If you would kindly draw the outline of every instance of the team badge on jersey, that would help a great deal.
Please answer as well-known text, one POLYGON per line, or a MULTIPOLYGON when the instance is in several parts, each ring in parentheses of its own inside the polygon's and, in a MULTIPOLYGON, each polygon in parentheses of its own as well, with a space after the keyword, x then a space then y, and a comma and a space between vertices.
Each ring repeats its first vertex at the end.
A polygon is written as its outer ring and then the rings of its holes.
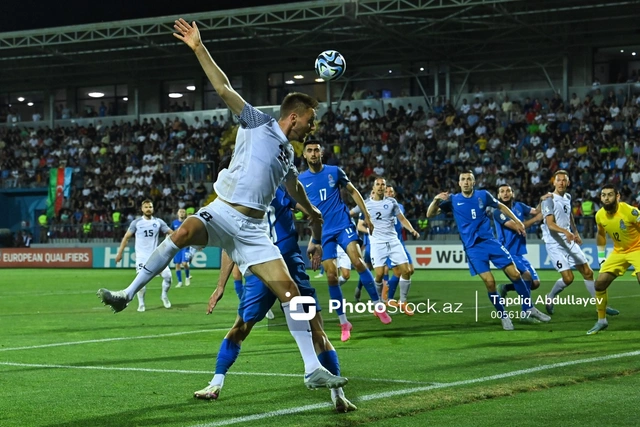
POLYGON ((155 223, 153 223, 153 227, 156 228, 157 228, 157 224, 155 223))
POLYGON ((484 207, 483 203, 481 199, 482 198, 478 198, 478 203, 479 209, 483 209, 484 207))
POLYGON ((621 219, 620 221, 619 228, 622 230, 626 230, 626 226, 624 222, 625 221, 621 219))
POLYGON ((637 209, 633 209, 631 212, 632 215, 637 217, 638 216, 640 215, 639 211, 637 209))
POLYGON ((330 173, 328 176, 328 182, 330 187, 335 187, 335 181, 332 175, 330 173))
POLYGON ((385 210, 389 208, 390 207, 386 204, 384 204, 383 207, 385 210))

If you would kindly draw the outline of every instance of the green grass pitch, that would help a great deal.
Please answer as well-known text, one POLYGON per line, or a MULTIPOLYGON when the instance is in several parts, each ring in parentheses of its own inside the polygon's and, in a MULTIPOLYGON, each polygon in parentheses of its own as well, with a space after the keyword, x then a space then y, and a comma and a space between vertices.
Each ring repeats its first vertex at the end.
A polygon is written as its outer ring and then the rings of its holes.
MULTIPOLYGON (((192 392, 205 386, 212 376, 218 346, 236 316, 237 300, 231 281, 220 305, 210 317, 203 314, 219 272, 195 270, 191 287, 170 290, 171 310, 162 308, 159 277, 148 286, 145 313, 135 312, 137 302, 116 316, 94 296, 99 286, 117 290, 126 286, 134 274, 132 270, 2 270, 0 276, 0 426, 200 426, 237 425, 248 426, 443 426, 548 425, 577 426, 600 425, 637 425, 637 385, 640 378, 640 343, 639 320, 640 285, 630 275, 617 280, 610 289, 610 305, 622 311, 619 317, 609 318, 609 329, 593 337, 585 334, 597 319, 594 306, 560 305, 549 324, 525 325, 515 321, 516 331, 503 331, 499 320, 491 318, 490 304, 480 278, 471 278, 466 271, 417 271, 409 298, 415 302, 428 302, 437 311, 410 317, 395 313, 391 325, 383 325, 370 314, 349 315, 354 327, 351 340, 342 344, 336 315, 327 313, 328 292, 324 279, 313 280, 324 308, 325 328, 338 353, 343 374, 351 379, 344 392, 360 409, 346 415, 333 413, 328 390, 306 391, 302 381, 303 366, 297 349, 278 310, 274 322, 259 324, 245 343, 217 402, 195 401, 192 392), (446 302, 459 312, 442 312, 446 302)), ((546 294, 558 276, 554 271, 544 271, 542 288, 533 295, 546 294)), ((580 277, 562 295, 588 296, 580 277)), ((351 301, 358 274, 354 271, 351 279, 343 288, 345 298, 351 301)))

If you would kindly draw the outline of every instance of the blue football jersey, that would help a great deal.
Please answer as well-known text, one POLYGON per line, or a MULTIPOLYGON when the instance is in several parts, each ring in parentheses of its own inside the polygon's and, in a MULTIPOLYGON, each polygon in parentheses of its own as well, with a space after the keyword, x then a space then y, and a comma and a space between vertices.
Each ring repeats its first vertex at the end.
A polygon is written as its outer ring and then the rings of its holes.
MULTIPOLYGON (((505 223, 511 220, 500 211, 497 208, 494 212, 494 220, 498 241, 513 255, 522 255, 527 254, 526 245, 526 237, 521 235, 506 227, 505 223)), ((525 218, 530 215, 533 208, 521 202, 513 202, 511 209, 515 216, 522 222, 524 222, 525 218)))
POLYGON ((295 250, 300 250, 297 242, 298 238, 295 226, 295 221, 292 211, 295 207, 296 203, 283 188, 278 187, 276 191, 275 196, 271 203, 267 209, 267 217, 269 225, 271 239, 283 255, 295 250))
POLYGON ((487 207, 498 208, 498 202, 492 195, 485 190, 474 190, 471 196, 467 198, 461 193, 453 194, 447 201, 440 204, 439 207, 443 212, 452 212, 458 227, 460 237, 466 249, 471 248, 475 243, 491 239, 495 239, 491 225, 490 219, 486 212, 487 207))
POLYGON ((176 230, 182 225, 183 221, 178 220, 180 219, 175 219, 171 224, 171 229, 175 231, 176 230))
POLYGON ((311 203, 319 209, 323 216, 323 234, 331 234, 339 230, 343 230, 351 225, 349 210, 343 201, 340 194, 340 188, 345 186, 350 182, 343 170, 336 166, 328 165, 324 165, 322 170, 317 173, 312 173, 309 169, 299 175, 299 180, 303 185, 311 203))

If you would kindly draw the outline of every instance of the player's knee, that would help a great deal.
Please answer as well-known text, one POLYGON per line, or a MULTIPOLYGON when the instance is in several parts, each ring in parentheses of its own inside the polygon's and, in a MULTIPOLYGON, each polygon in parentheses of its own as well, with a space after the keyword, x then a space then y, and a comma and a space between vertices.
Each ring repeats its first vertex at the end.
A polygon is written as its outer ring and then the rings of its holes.
POLYGON ((353 264, 354 268, 359 272, 362 272, 367 268, 363 261, 359 258, 353 264))
POLYGON ((182 248, 188 246, 188 245, 192 238, 194 233, 190 227, 181 226, 180 228, 173 233, 170 237, 173 242, 178 248, 182 248))
POLYGON ((342 277, 344 281, 348 281, 350 278, 350 271, 348 270, 344 270, 342 273, 342 277))
POLYGON ((539 288, 540 284, 540 281, 534 281, 532 282, 531 283, 531 290, 535 290, 539 288))

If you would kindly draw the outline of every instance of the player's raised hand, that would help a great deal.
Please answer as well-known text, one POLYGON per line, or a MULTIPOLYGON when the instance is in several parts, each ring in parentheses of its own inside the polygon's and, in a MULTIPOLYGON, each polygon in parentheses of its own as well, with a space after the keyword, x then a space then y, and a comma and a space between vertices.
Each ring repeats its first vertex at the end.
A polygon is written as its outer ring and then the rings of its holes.
POLYGON ((224 291, 224 287, 216 287, 209 300, 206 315, 211 314, 214 309, 219 301, 223 296, 224 291))
POLYGON ((187 44, 193 51, 201 44, 201 40, 200 33, 194 20, 191 25, 182 18, 175 21, 174 27, 177 32, 172 35, 187 44))
POLYGON ((448 200, 450 195, 449 192, 442 192, 435 197, 435 199, 441 202, 447 201, 448 200))

